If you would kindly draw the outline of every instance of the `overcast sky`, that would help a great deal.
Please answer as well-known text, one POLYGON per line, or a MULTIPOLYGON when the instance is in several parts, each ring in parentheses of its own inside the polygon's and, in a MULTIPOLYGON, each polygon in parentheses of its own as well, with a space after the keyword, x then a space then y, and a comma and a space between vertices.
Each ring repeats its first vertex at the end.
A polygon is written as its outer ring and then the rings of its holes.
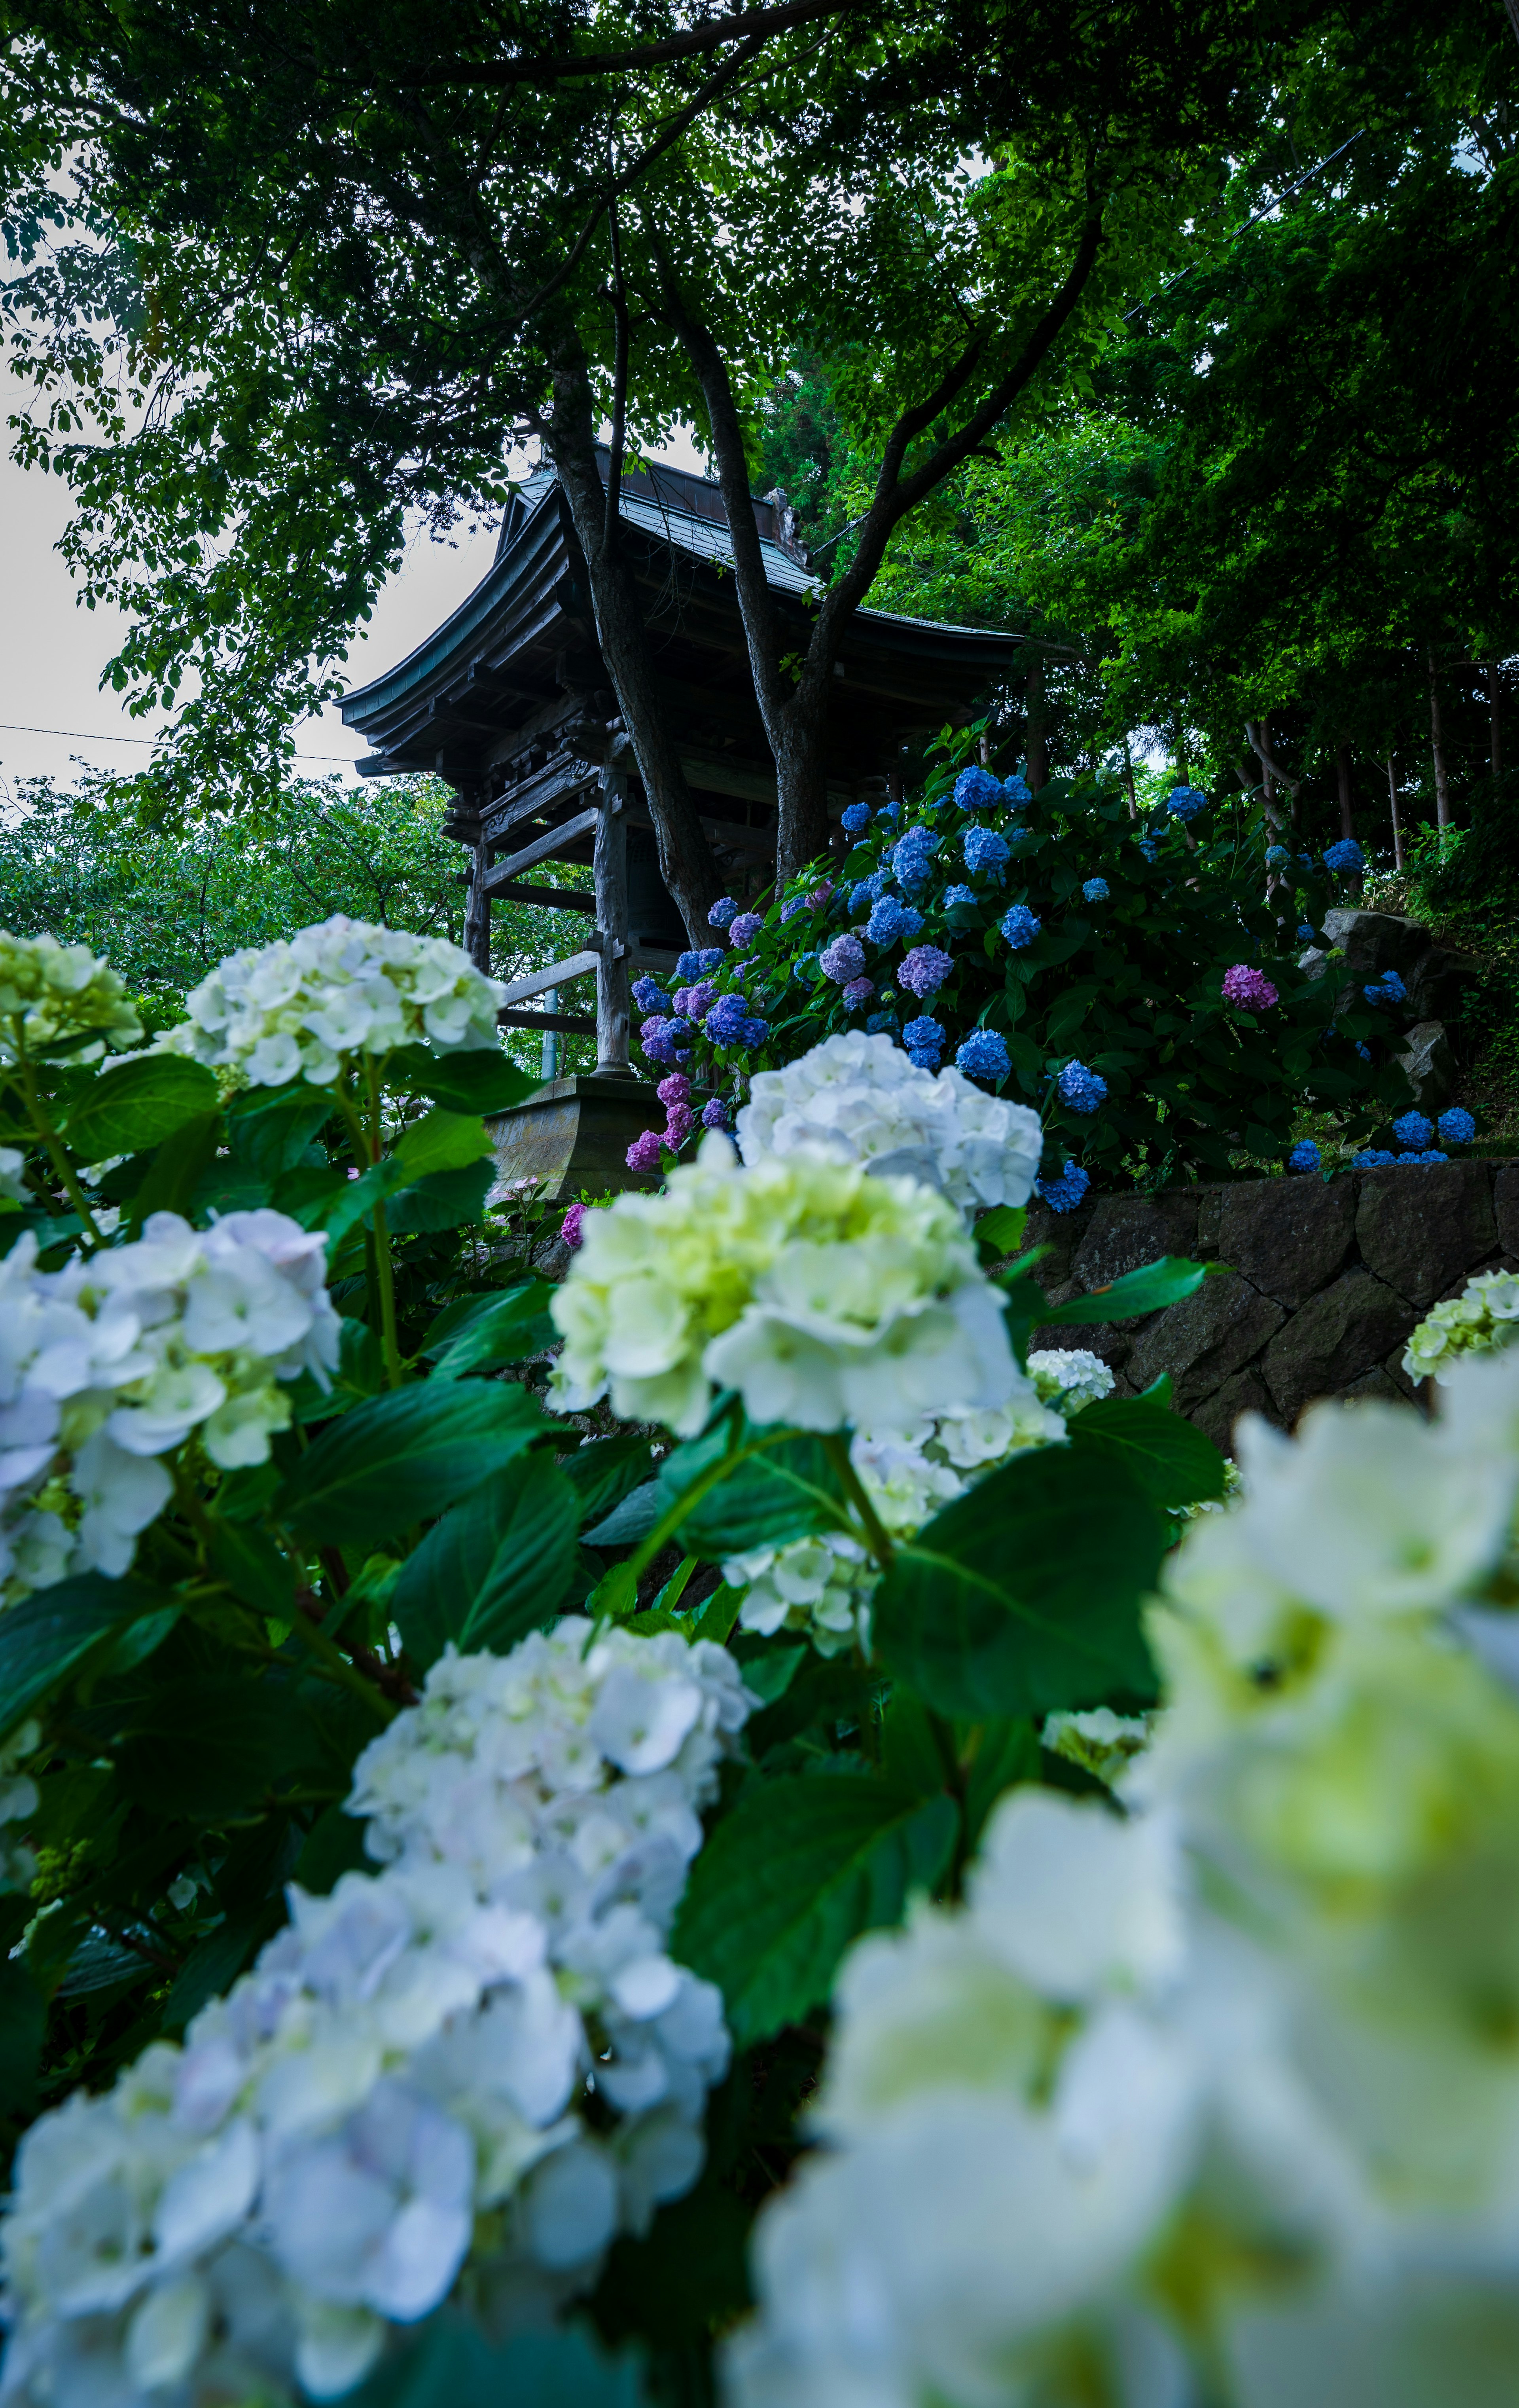
MULTIPOLYGON (((0 803, 8 797, 18 778, 46 773, 66 781, 76 774, 71 755, 92 766, 129 772, 150 757, 144 739, 156 723, 131 720, 114 692, 100 689, 101 672, 121 643, 126 624, 118 615, 78 608, 75 584, 54 547, 69 518, 71 494, 61 480, 21 470, 0 452, 0 803)), ((349 655, 349 681, 362 685, 403 659, 466 597, 490 567, 494 535, 461 536, 455 548, 417 538, 404 565, 381 594, 365 637, 349 655)), ((296 745, 316 773, 359 757, 366 750, 331 708, 297 730, 296 745)), ((666 455, 683 466, 700 466, 690 443, 679 440, 666 455)))

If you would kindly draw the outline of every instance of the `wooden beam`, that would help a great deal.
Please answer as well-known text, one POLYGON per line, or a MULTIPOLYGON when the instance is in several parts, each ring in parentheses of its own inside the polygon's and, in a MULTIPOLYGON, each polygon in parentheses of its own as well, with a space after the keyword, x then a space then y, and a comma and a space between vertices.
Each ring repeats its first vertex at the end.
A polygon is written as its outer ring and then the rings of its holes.
POLYGON ((595 1036, 597 1024, 592 1015, 531 1012, 504 1008, 496 1014, 497 1025, 595 1036))
POLYGON ((599 947, 574 954, 511 982, 505 989, 504 1005, 512 1006, 596 970, 600 966, 601 954, 599 947))
POLYGON ((552 887, 541 887, 523 882, 514 882, 505 886, 497 885, 493 889, 494 898, 510 902, 530 904, 548 909, 574 911, 594 919, 595 907, 592 894, 552 887))
POLYGON ((521 876, 523 871, 541 863, 560 856, 563 848, 595 831, 600 814, 594 808, 577 814, 491 868, 482 882, 484 891, 493 895, 521 876))
POLYGON ((679 955, 666 949, 645 948, 633 941, 626 947, 625 957, 631 968, 658 975, 673 974, 677 967, 679 955))
MULTIPOLYGON (((702 816, 699 823, 709 841, 719 846, 751 853, 773 863, 776 846, 776 832, 756 829, 742 824, 717 821, 702 816)), ((630 825, 652 829, 654 823, 645 808, 629 804, 627 813, 630 825)))
POLYGON ((576 757, 558 757, 524 780, 484 813, 488 839, 497 841, 513 826, 543 813, 554 804, 566 799, 598 781, 600 773, 596 766, 576 757))

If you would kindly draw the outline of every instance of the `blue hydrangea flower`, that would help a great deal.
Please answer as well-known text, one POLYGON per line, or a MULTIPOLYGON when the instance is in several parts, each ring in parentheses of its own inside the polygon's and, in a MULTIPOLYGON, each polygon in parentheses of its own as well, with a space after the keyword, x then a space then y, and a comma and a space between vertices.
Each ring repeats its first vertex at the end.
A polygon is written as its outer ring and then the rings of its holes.
POLYGON ((896 1026, 895 1014, 889 1010, 881 1010, 868 1016, 865 1024, 866 1034, 894 1033, 896 1026))
POLYGON ((1091 1183, 1089 1174, 1068 1157, 1058 1178, 1039 1178, 1034 1182, 1035 1191, 1053 1211, 1061 1214, 1077 1209, 1085 1197, 1091 1183))
POLYGON ((910 1049, 924 1049, 941 1053, 947 1039, 947 1033, 943 1026, 930 1016, 921 1015, 907 1023, 902 1032, 904 1044, 910 1049))
POLYGON ((950 885, 944 894, 943 902, 945 909, 957 905, 974 905, 978 900, 972 888, 963 883, 950 885))
POLYGON ((1362 1042, 1357 1041, 1355 1045, 1355 1052, 1360 1058, 1369 1063, 1372 1060, 1369 1047, 1362 1042))
POLYGON ((1304 1140, 1294 1145, 1287 1157, 1287 1168, 1290 1172, 1304 1173, 1319 1170, 1321 1164, 1320 1149, 1312 1140, 1304 1140))
POLYGON ((763 1044, 769 1032, 769 1025, 767 1019, 756 1015, 745 1019, 739 1041, 746 1050, 752 1050, 763 1044))
POLYGON ((1008 1076, 1010 1058, 1004 1039, 997 1032, 985 1028, 977 1028, 962 1042, 955 1054, 955 1066, 967 1077, 996 1083, 1008 1076))
POLYGON ((1265 862, 1268 867, 1276 867, 1285 866, 1291 858, 1288 849, 1278 842, 1266 848, 1265 862))
POLYGON ((708 915, 709 924, 717 928, 726 928, 738 914, 739 906, 736 899, 729 896, 722 896, 714 903, 708 915))
POLYGON ((1429 1166, 1447 1162, 1451 1158, 1442 1151, 1437 1148, 1403 1154, 1398 1158, 1403 1165, 1429 1166))
POLYGON ((1002 782, 1001 795, 1003 801, 1009 808, 1019 809, 1032 799, 1031 791, 1022 774, 1016 772, 1002 782))
POLYGON ((1011 952, 1025 950, 1040 933, 1041 921, 1026 905, 1019 904, 1010 908, 997 924, 1011 952))
POLYGON ((1440 1114, 1437 1125, 1438 1134, 1446 1143, 1461 1145, 1472 1143, 1476 1136, 1476 1127, 1473 1116, 1462 1107, 1451 1107, 1440 1114))
POLYGON ((1400 1157, 1388 1151, 1377 1149, 1365 1149, 1353 1156, 1353 1167, 1362 1169, 1396 1164, 1400 1157))
POLYGON ((1316 940, 1317 933, 1311 925, 1306 922, 1299 924, 1297 930, 1297 935, 1299 940, 1309 942, 1316 940))
POLYGON ((1429 1145, 1434 1134, 1433 1125, 1427 1117, 1416 1111, 1409 1111, 1393 1122, 1393 1133, 1401 1148, 1422 1150, 1429 1145))
POLYGON ((1341 838, 1326 848, 1324 855, 1325 865, 1331 871, 1348 876, 1360 876, 1364 870, 1365 859, 1361 846, 1353 838, 1341 838))
POLYGON ((726 959, 724 948, 683 952, 679 955, 676 969, 676 982, 685 984, 694 983, 714 972, 726 959))
POLYGON ((938 839, 931 832, 919 825, 908 831, 892 849, 890 859, 897 879, 906 893, 914 893, 926 884, 931 874, 932 857, 938 839))
POLYGON ((874 905, 866 926, 866 936, 872 943, 888 948, 900 939, 910 941, 920 932, 923 924, 922 915, 888 894, 874 905))
POLYGON ((1105 1080, 1078 1060, 1072 1060, 1058 1073, 1057 1089, 1061 1099, 1068 1108, 1082 1114, 1095 1113, 1108 1096, 1108 1087, 1105 1080))
POLYGON ((937 1048, 920 1046, 908 1048, 909 1058, 914 1067, 932 1074, 937 1074, 941 1066, 941 1054, 937 1048))
POLYGON ((1082 891, 1084 901, 1095 903, 1110 899, 1110 888, 1108 882, 1100 877, 1095 877, 1084 882, 1082 891))
POLYGON ((748 1018, 746 1000, 741 994, 730 992, 720 996, 708 1014, 704 1026, 708 1038, 715 1043, 726 1045, 741 1042, 743 1030, 748 1018))
POLYGON ((895 825, 900 817, 901 804, 893 798, 881 806, 875 815, 877 819, 895 825))
POLYGON ((1184 783, 1170 791, 1166 799, 1165 807, 1170 814, 1184 823, 1190 822, 1207 807, 1208 797, 1205 792, 1184 783))
POLYGON ((634 982, 631 990, 633 1002, 642 1016, 663 1012, 668 999, 654 979, 644 974, 634 982))
MULTIPOLYGON (((1149 837, 1142 837, 1138 839, 1139 848, 1145 858, 1153 863, 1156 860, 1159 851, 1157 840, 1149 837)), ((1067 1207, 1057 1209, 1071 1209, 1067 1207)))
POLYGON ((1376 983, 1367 985, 1363 990, 1367 1002, 1375 1006, 1397 1003, 1406 999, 1406 985, 1397 971, 1387 970, 1376 983))
POLYGON ((846 807, 841 815, 840 824, 845 833, 851 836, 859 836, 870 825, 872 814, 869 807, 863 803, 854 803, 846 807))
POLYGON ((859 881, 851 888, 848 898, 848 908, 852 913, 875 902, 885 893, 891 882, 890 870, 882 868, 859 881))
POLYGON ((1004 791, 1001 781, 981 766, 971 766, 961 771, 955 781, 953 799, 960 809, 969 811, 994 809, 1003 800, 1004 791))
POLYGON ((1003 838, 992 830, 975 825, 966 833, 962 849, 967 867, 973 875, 1000 876, 1010 857, 1009 848, 1003 838))

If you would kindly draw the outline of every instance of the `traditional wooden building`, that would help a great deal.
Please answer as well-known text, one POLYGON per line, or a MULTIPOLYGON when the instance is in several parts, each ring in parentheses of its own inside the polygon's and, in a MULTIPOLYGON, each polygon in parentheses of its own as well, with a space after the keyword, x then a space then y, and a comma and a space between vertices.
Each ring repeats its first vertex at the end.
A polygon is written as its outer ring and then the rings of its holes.
MULTIPOLYGON (((342 716, 373 745, 360 775, 436 772, 458 797, 447 827, 471 853, 468 941, 477 960, 488 967, 490 905, 497 897, 561 908, 580 933, 556 963, 512 984, 502 1018, 511 1025, 596 1034, 598 1080, 629 1077, 629 977, 643 968, 665 973, 687 940, 679 914, 660 878, 652 824, 597 642, 586 569, 555 473, 546 466, 517 488, 505 513, 493 567, 466 601, 407 660, 346 697, 342 716), (594 893, 524 882, 546 863, 593 864, 594 893), (595 976, 596 1013, 544 1010, 540 998, 595 976)), ((725 508, 716 484, 657 463, 623 475, 619 504, 666 703, 709 839, 735 896, 755 895, 773 877, 776 816, 775 769, 753 695, 734 580, 725 508)), ((861 609, 845 632, 828 734, 829 798, 835 819, 851 800, 886 793, 946 722, 964 722, 1011 672, 1020 638, 861 609)), ((792 515, 780 495, 752 503, 769 584, 804 645, 817 581, 794 537, 792 515)))

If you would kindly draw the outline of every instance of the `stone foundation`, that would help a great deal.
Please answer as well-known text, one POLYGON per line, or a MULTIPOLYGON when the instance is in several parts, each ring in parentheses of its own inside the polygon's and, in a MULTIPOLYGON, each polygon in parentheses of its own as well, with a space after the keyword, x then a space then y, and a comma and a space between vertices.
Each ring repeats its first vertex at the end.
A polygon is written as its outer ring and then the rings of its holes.
POLYGON ((1146 1317, 1111 1325, 1058 1326, 1035 1332, 1036 1346, 1090 1348, 1112 1367, 1119 1395, 1137 1394, 1163 1372, 1171 1377, 1177 1408, 1226 1450, 1237 1415, 1252 1409, 1287 1428, 1311 1401, 1327 1396, 1412 1398, 1416 1391, 1400 1368, 1407 1336, 1434 1302, 1458 1293, 1473 1271, 1494 1268, 1519 1270, 1519 1162, 1462 1159, 1444 1165, 1266 1180, 1099 1199, 1066 1216, 1031 1205, 1025 1243, 1053 1248, 1037 1274, 1052 1305, 1096 1289, 1164 1254, 1228 1265, 1183 1302, 1146 1317))

